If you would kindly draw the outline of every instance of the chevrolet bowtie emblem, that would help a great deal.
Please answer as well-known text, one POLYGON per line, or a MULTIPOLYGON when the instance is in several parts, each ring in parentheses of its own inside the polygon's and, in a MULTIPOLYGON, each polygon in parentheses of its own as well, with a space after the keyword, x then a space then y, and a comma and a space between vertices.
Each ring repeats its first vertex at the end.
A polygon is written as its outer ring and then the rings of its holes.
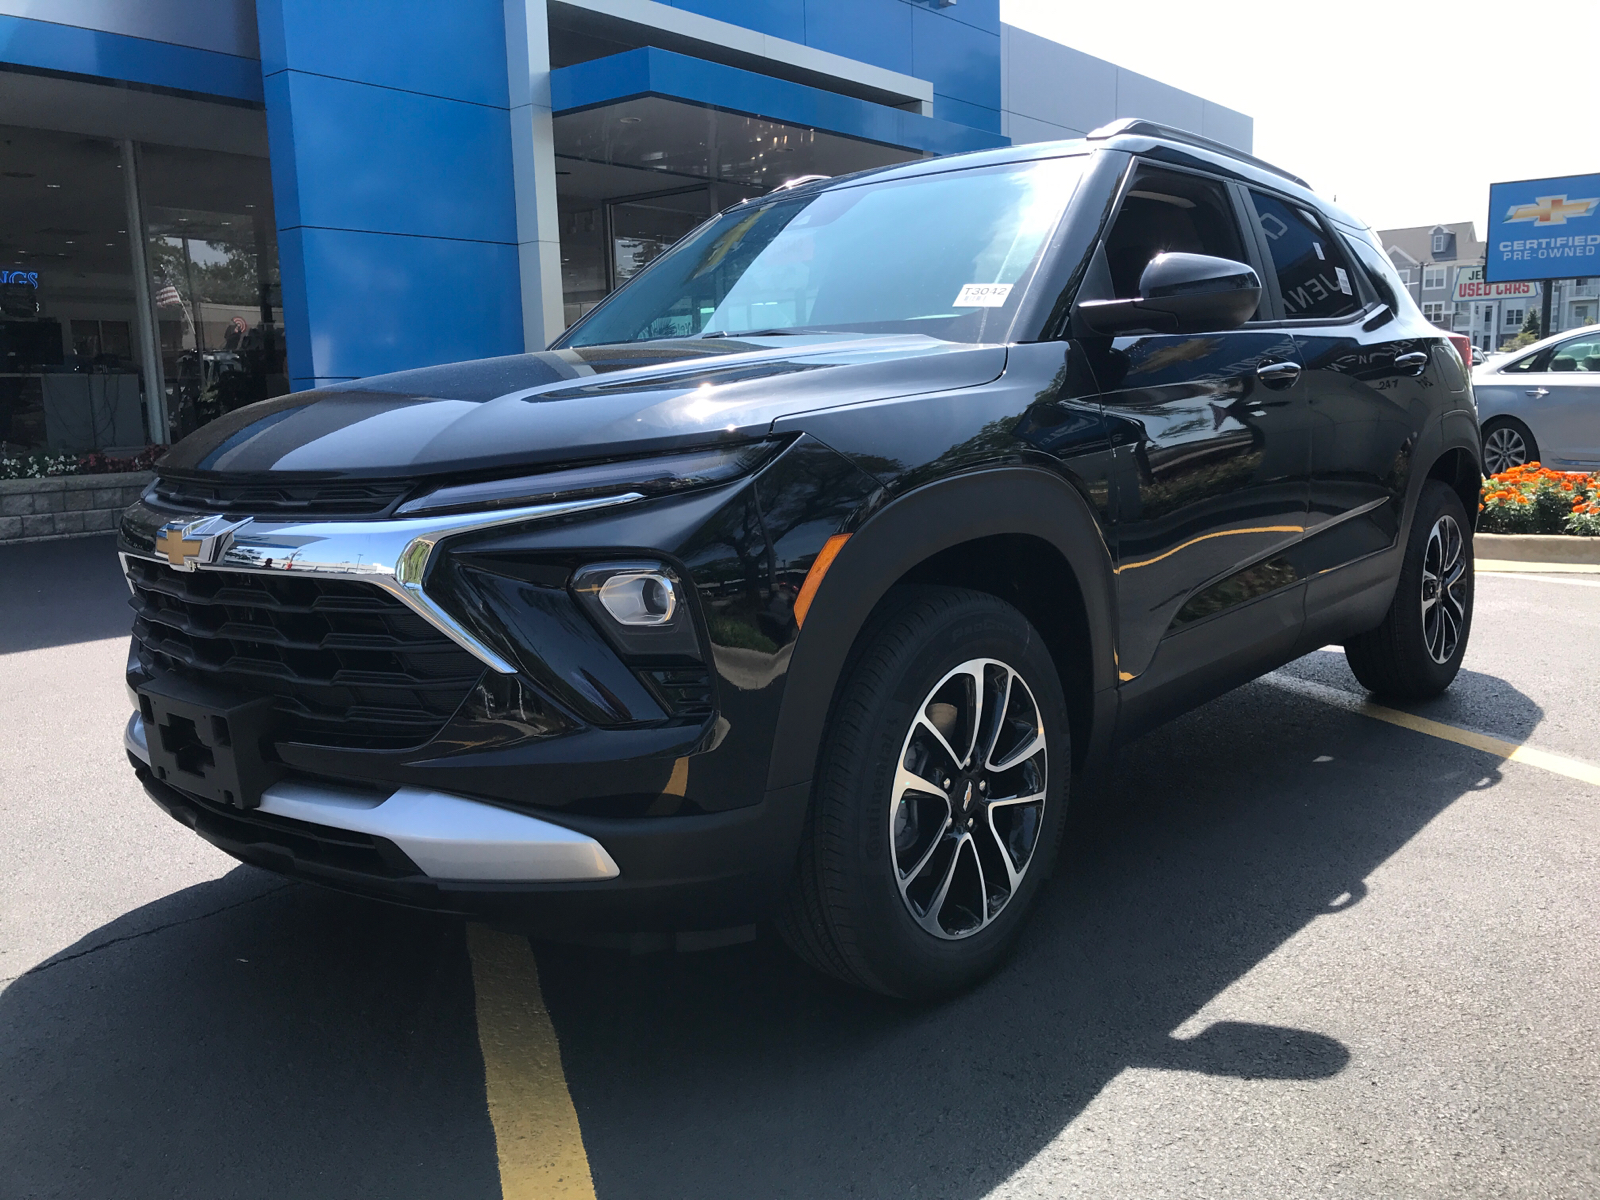
POLYGON ((164 526, 154 544, 155 551, 166 558, 172 568, 182 571, 194 571, 199 565, 209 565, 217 561, 226 550, 233 531, 242 525, 244 521, 228 521, 219 514, 188 522, 171 522, 164 526))
POLYGON ((1567 219, 1587 216, 1600 202, 1600 197, 1570 200, 1564 195, 1538 197, 1537 203, 1514 205, 1508 210, 1507 222, 1531 222, 1539 226, 1565 224, 1567 219))
POLYGON ((185 538, 183 527, 178 525, 167 525, 155 545, 155 549, 166 557, 172 567, 182 570, 193 570, 197 559, 203 547, 202 540, 185 538))

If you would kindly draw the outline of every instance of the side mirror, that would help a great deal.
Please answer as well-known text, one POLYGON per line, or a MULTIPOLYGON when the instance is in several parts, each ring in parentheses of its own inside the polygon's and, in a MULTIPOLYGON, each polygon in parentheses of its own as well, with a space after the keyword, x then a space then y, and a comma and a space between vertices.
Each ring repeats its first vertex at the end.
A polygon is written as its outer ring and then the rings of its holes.
POLYGON ((1099 334, 1115 334, 1140 330, 1174 333, 1197 333, 1237 328, 1252 317, 1260 303, 1261 283, 1255 271, 1244 263, 1211 256, 1183 253, 1162 253, 1153 258, 1141 274, 1138 299, 1094 300, 1080 302, 1079 309, 1085 322, 1099 334))

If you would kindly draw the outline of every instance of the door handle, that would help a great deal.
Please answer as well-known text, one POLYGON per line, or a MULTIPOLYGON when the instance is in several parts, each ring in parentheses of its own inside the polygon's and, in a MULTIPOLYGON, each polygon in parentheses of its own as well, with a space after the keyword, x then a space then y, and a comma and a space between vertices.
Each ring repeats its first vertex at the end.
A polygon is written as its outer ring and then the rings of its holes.
POLYGON ((1419 376, 1425 371, 1429 361, 1429 354, 1424 351, 1416 351, 1395 356, 1394 365, 1405 373, 1412 376, 1419 376))
POLYGON ((1526 389, 1525 394, 1529 397, 1539 399, 1549 394, 1549 390, 1541 387, 1526 389))
POLYGON ((1265 386, 1277 389, 1287 388, 1296 382, 1302 371, 1301 365, 1295 362, 1282 361, 1259 365, 1256 371, 1257 376, 1265 386))

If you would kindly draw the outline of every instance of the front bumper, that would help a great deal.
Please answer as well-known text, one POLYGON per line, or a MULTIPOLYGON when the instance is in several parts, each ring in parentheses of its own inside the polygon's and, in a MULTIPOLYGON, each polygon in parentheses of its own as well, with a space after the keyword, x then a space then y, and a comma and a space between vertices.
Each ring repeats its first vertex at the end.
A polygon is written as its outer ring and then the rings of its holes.
POLYGON ((167 813, 234 858, 275 872, 410 906, 484 918, 555 937, 600 933, 686 933, 748 927, 769 913, 788 881, 807 801, 808 787, 781 789, 755 805, 720 814, 636 819, 593 818, 558 824, 467 797, 420 788, 358 789, 307 778, 285 780, 266 789, 258 809, 239 810, 184 792, 153 777, 142 718, 135 712, 124 731, 124 746, 146 792, 167 813))

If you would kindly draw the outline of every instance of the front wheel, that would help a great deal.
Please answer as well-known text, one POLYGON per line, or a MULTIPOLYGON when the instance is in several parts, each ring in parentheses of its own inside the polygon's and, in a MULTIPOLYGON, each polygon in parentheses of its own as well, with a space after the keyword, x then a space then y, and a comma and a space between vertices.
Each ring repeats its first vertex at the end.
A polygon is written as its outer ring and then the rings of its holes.
POLYGON ((1040 636, 1016 609, 987 594, 943 587, 908 587, 891 594, 884 610, 863 635, 865 643, 838 695, 795 878, 778 918, 779 933, 812 966, 858 986, 911 1000, 933 997, 966 987, 992 970, 1007 953, 1051 866, 1059 843, 1071 756, 1060 681, 1040 636))
POLYGON ((1425 699, 1445 691, 1458 673, 1468 640, 1473 610, 1474 578, 1471 527, 1460 497, 1443 483, 1431 479, 1424 484, 1413 520, 1394 598, 1381 626, 1346 642, 1346 658, 1358 681, 1375 694, 1403 699, 1425 699))

